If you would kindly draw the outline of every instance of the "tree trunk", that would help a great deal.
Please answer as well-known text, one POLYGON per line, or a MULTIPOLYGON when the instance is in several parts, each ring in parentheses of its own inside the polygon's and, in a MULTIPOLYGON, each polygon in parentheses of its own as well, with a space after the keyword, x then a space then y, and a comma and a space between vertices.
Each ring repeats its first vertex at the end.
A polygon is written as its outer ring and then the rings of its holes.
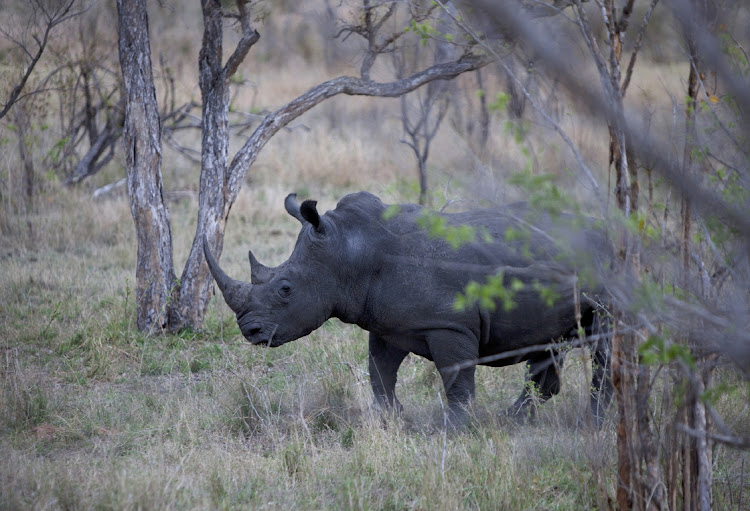
MULTIPOLYGON (((705 354, 693 352, 699 366, 703 368, 703 374, 696 375, 692 391, 688 395, 685 424, 698 434, 697 436, 684 434, 682 440, 686 446, 686 457, 683 462, 690 474, 685 474, 683 484, 685 501, 690 503, 692 508, 704 511, 710 510, 712 501, 712 447, 709 435, 710 423, 702 397, 711 380, 712 371, 710 362, 706 360, 705 354)), ((683 160, 683 172, 690 178, 696 171, 696 163, 693 152, 697 144, 696 116, 699 105, 698 98, 703 67, 695 41, 695 24, 707 21, 709 2, 693 1, 693 17, 687 31, 686 38, 690 67, 688 82, 686 121, 686 133, 683 160)), ((682 255, 682 280, 681 284, 686 291, 690 290, 691 274, 690 265, 692 214, 692 208, 689 199, 683 196, 681 209, 682 235, 681 245, 682 255)), ((700 326, 696 325, 695 331, 700 331, 700 326)), ((681 341, 687 344, 687 338, 681 341)))
POLYGON ((123 143, 127 161, 127 179, 131 211, 135 225, 138 245, 136 275, 137 329, 149 333, 156 332, 165 326, 167 309, 174 281, 172 253, 172 241, 168 211, 163 198, 161 171, 161 128, 151 65, 147 10, 145 0, 117 0, 119 30, 119 56, 126 99, 123 143))
POLYGON ((228 126, 229 86, 222 77, 223 29, 220 5, 210 0, 202 2, 204 22, 203 41, 199 56, 199 81, 202 99, 202 115, 201 166, 197 228, 188 258, 180 280, 179 299, 170 312, 170 328, 175 329, 187 326, 199 327, 202 323, 209 297, 208 288, 211 282, 207 267, 203 262, 203 252, 200 245, 201 233, 207 234, 214 255, 219 257, 223 248, 223 234, 228 212, 226 205, 226 192, 229 132, 228 126))
POLYGON ((198 219, 196 232, 187 261, 180 280, 179 295, 170 312, 170 328, 174 330, 185 327, 199 328, 202 324, 210 296, 208 291, 212 281, 203 255, 202 236, 206 235, 214 254, 218 257, 222 252, 225 227, 231 207, 239 192, 241 181, 230 184, 228 164, 229 125, 228 120, 230 96, 229 82, 252 45, 261 37, 250 25, 242 1, 237 1, 243 35, 234 52, 223 67, 223 21, 221 4, 215 0, 202 0, 204 27, 202 46, 199 56, 199 81, 202 99, 202 143, 198 219))
MULTIPOLYGON (((634 323, 627 311, 615 307, 614 318, 612 368, 613 384, 618 405, 617 445, 618 449, 618 484, 616 497, 618 509, 647 510, 662 509, 664 500, 662 471, 657 458, 657 444, 649 419, 650 369, 641 363, 638 353, 639 337, 635 332, 623 332, 620 325, 630 325, 634 323)), ((586 31, 599 71, 601 83, 610 102, 612 113, 609 119, 609 164, 615 168, 615 196, 618 207, 626 219, 638 214, 639 198, 638 168, 625 130, 623 101, 628 81, 623 81, 620 67, 624 35, 635 0, 628 0, 618 19, 619 11, 612 0, 605 0, 603 10, 609 50, 606 60, 603 53, 596 53, 593 36, 580 3, 577 4, 583 27, 586 31)), ((618 244, 620 274, 625 281, 640 282, 642 272, 639 245, 633 234, 623 227, 618 244)))
POLYGON ((618 419, 616 432, 618 459, 618 479, 616 493, 617 510, 633 509, 633 501, 634 469, 630 449, 632 445, 631 439, 635 436, 633 421, 635 414, 633 399, 634 391, 633 378, 627 363, 630 358, 628 355, 630 351, 630 336, 620 333, 617 327, 618 321, 614 321, 615 326, 613 330, 612 373, 613 387, 617 405, 618 419))

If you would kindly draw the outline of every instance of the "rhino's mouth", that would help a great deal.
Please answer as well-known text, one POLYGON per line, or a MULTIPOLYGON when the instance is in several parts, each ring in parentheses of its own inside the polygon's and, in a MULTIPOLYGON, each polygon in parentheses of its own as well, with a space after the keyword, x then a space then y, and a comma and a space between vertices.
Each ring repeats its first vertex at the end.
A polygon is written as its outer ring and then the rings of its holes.
POLYGON ((238 322, 243 335, 252 345, 264 345, 270 347, 274 347, 281 344, 274 343, 275 334, 279 324, 262 322, 248 318, 241 318, 238 322))

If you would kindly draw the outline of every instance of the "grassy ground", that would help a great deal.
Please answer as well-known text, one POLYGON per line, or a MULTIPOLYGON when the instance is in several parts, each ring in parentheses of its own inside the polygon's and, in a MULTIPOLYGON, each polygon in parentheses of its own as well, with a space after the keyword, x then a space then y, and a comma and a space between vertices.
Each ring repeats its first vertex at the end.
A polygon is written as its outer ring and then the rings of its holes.
MULTIPOLYGON (((2 382, 0 440, 0 507, 9 509, 154 508, 290 508, 453 509, 457 508, 570 509, 598 506, 602 488, 613 494, 613 429, 595 433, 577 425, 585 409, 586 369, 579 352, 570 354, 564 393, 543 407, 537 424, 522 427, 497 417, 497 413, 512 402, 522 385, 522 368, 479 369, 475 418, 465 431, 447 434, 442 427, 441 382, 432 364, 410 357, 400 371, 399 394, 407 410, 402 417, 384 419, 372 411, 366 360, 366 335, 358 329, 332 320, 307 338, 273 350, 250 347, 240 336, 232 314, 219 299, 213 299, 203 331, 148 338, 134 330, 132 225, 124 198, 95 202, 81 192, 59 191, 33 220, 34 243, 20 235, 4 250, 0 277, 2 382)), ((292 245, 298 224, 281 210, 282 193, 270 187, 245 191, 237 205, 223 260, 233 275, 247 274, 242 237, 251 232, 260 257, 275 264, 284 258, 292 245)), ((193 198, 171 204, 177 240, 189 237, 193 198)))

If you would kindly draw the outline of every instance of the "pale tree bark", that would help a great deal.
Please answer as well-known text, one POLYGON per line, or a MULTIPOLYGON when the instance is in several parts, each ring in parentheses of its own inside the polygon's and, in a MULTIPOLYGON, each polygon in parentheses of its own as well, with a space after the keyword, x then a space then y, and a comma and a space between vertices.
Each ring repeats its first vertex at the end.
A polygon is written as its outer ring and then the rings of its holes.
POLYGON ((223 52, 223 14, 221 4, 218 0, 202 0, 204 27, 202 46, 199 56, 199 81, 202 99, 201 173, 200 178, 198 219, 196 234, 181 279, 176 302, 170 311, 170 329, 177 329, 186 326, 201 327, 209 297, 208 291, 211 281, 207 265, 203 263, 202 234, 205 233, 214 253, 220 254, 223 247, 223 234, 231 206, 239 190, 239 182, 235 194, 228 185, 228 165, 230 80, 252 46, 261 36, 252 27, 243 0, 237 1, 242 33, 242 37, 226 64, 222 64, 223 52))
POLYGON ((172 241, 168 211, 163 198, 161 167, 162 153, 160 121, 152 72, 146 0, 118 0, 119 55, 123 78, 124 93, 126 97, 123 138, 123 142, 127 163, 127 180, 131 211, 134 220, 138 246, 136 275, 137 329, 150 333, 160 330, 166 325, 166 314, 174 281, 172 253, 172 241))

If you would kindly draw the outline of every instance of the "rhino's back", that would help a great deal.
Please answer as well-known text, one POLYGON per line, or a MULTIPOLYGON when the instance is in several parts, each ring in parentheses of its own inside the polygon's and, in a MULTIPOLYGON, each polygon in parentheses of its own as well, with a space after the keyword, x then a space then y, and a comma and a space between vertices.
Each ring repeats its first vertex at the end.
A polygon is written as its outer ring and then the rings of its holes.
POLYGON ((386 242, 385 250, 391 254, 447 264, 454 263, 460 265, 454 270, 472 273, 487 273, 499 266, 524 267, 544 261, 553 261, 570 241, 580 237, 580 242, 586 242, 584 233, 574 234, 573 230, 565 226, 565 220, 557 220, 531 212, 524 202, 498 208, 476 210, 459 213, 435 213, 414 205, 400 205, 401 213, 385 224, 393 238, 386 242))

